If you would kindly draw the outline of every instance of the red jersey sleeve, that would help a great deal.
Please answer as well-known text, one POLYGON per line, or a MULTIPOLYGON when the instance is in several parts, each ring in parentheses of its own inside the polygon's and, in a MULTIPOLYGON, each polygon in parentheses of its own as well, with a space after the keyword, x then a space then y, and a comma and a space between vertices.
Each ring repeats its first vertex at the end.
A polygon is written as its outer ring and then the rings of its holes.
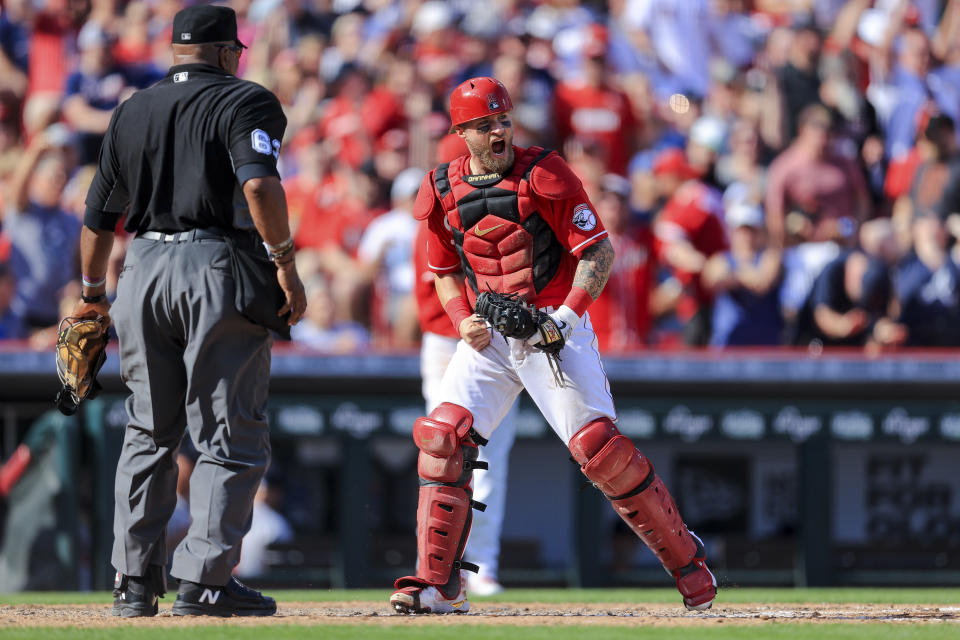
POLYGON ((545 203, 541 210, 543 217, 553 230, 558 240, 570 253, 579 258, 586 248, 607 236, 607 232, 595 211, 585 192, 581 189, 577 196, 561 200, 552 200, 545 203))
POLYGON ((535 166, 531 174, 530 183, 532 194, 537 203, 538 211, 551 228, 560 243, 574 256, 579 257, 586 248, 606 236, 607 232, 603 226, 583 188, 582 183, 569 166, 558 154, 552 153, 535 166))
POLYGON ((441 274, 448 273, 454 273, 460 269, 460 260, 453 243, 452 233, 446 219, 446 214, 434 188, 434 169, 423 178, 414 205, 413 215, 418 220, 424 221, 427 228, 426 234, 426 268, 433 272, 441 274))
POLYGON ((432 218, 428 221, 427 244, 427 270, 443 275, 458 272, 461 268, 459 256, 456 251, 451 230, 443 221, 432 218))

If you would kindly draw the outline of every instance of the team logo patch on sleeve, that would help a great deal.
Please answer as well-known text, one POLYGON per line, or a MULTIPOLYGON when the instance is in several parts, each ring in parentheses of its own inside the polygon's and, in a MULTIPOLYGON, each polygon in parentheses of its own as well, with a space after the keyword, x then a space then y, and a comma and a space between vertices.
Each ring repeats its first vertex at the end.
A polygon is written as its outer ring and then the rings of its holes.
POLYGON ((575 208, 572 221, 575 226, 584 231, 589 231, 594 229, 597 224, 597 219, 595 214, 589 207, 588 203, 582 203, 575 208))

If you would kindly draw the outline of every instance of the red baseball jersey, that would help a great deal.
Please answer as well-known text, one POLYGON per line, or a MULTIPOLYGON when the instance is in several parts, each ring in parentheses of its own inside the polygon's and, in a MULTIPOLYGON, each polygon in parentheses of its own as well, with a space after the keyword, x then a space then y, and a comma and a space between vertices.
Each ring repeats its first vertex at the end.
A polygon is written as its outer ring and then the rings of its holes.
POLYGON ((439 275, 464 270, 471 285, 467 292, 472 305, 478 289, 490 287, 503 293, 519 293, 536 306, 559 306, 570 290, 577 264, 584 250, 607 235, 578 178, 558 154, 535 147, 527 148, 514 147, 516 159, 509 175, 473 176, 469 170, 469 156, 460 157, 431 171, 422 182, 414 212, 416 218, 429 220, 427 251, 428 268, 439 275))

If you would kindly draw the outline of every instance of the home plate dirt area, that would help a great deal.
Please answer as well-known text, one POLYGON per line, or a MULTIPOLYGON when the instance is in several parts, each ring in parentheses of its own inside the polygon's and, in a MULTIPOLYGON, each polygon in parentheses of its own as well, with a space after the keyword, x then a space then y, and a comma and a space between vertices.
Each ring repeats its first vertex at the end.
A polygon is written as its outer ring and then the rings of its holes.
POLYGON ((960 606, 950 605, 831 604, 717 604, 707 612, 688 612, 679 606, 656 604, 549 604, 471 603, 473 609, 466 614, 408 616, 395 614, 386 603, 354 602, 280 603, 277 616, 261 618, 174 617, 169 606, 161 604, 160 614, 154 618, 122 619, 110 616, 110 604, 82 605, 0 605, 0 628, 45 626, 106 627, 132 625, 169 627, 205 625, 262 625, 285 624, 312 625, 337 624, 445 625, 454 624, 487 625, 598 625, 602 626, 639 625, 679 627, 724 624, 797 623, 956 623, 960 628, 960 606))

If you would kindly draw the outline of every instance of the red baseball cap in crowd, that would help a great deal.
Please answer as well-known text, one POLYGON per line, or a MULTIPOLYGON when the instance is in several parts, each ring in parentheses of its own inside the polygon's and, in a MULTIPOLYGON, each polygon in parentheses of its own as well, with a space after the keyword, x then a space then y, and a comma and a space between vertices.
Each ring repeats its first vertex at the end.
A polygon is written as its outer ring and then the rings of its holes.
POLYGON ((687 163, 685 152, 681 149, 675 148, 668 148, 658 153, 654 159, 653 166, 653 174, 658 175, 667 174, 672 175, 676 175, 685 179, 695 178, 699 175, 696 170, 687 163))
POLYGON ((490 77, 477 77, 465 81, 455 88, 451 95, 450 102, 450 113, 452 126, 457 126, 478 118, 507 112, 513 109, 512 101, 506 88, 500 81, 490 77))
POLYGON ((601 58, 606 57, 609 39, 609 34, 607 28, 601 24, 592 23, 587 27, 583 45, 583 55, 588 58, 601 58))

